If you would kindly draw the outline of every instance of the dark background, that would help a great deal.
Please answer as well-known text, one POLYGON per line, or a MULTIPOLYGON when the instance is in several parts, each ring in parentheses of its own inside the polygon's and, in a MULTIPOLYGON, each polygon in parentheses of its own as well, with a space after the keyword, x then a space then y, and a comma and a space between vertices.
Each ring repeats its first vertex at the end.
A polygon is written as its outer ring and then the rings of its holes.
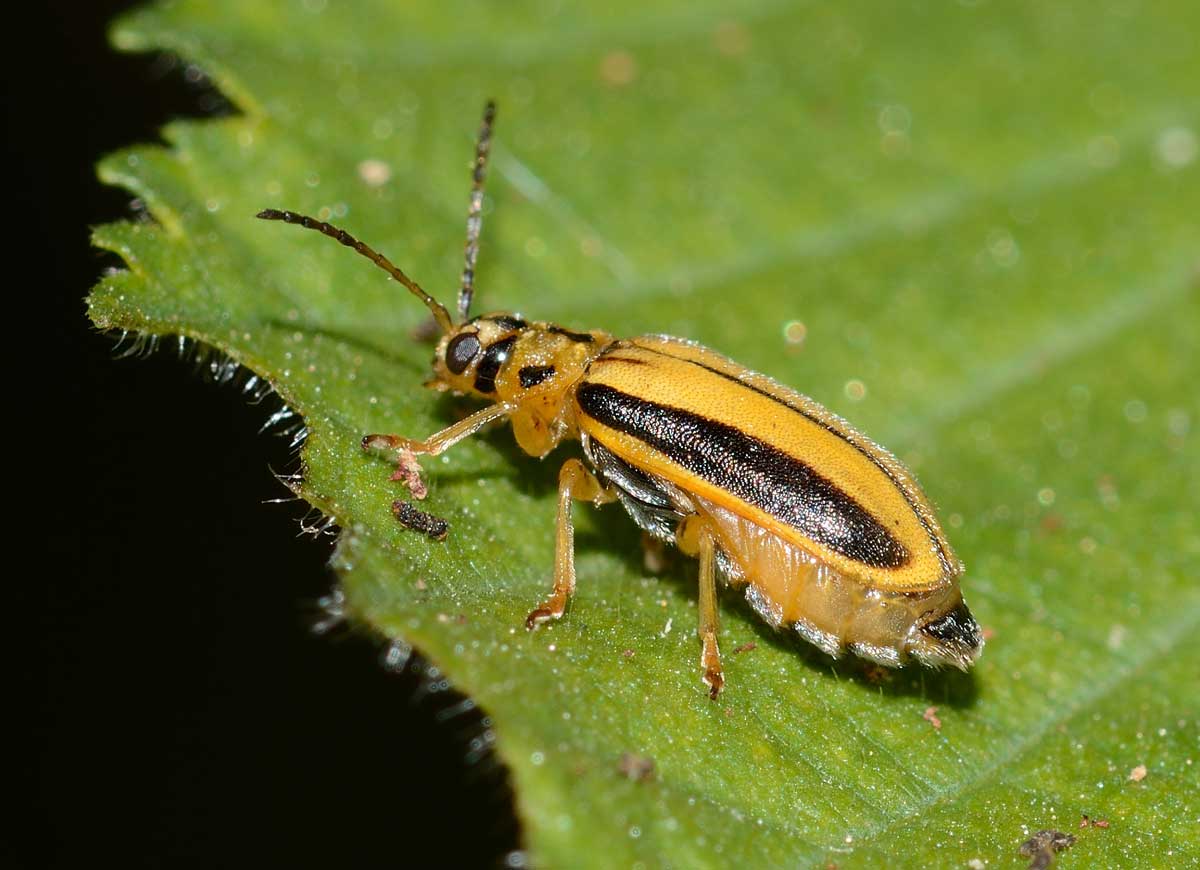
POLYGON ((124 866, 347 866, 436 862, 483 867, 499 863, 519 842, 506 775, 494 758, 468 763, 465 743, 480 733, 480 713, 440 721, 437 714, 461 699, 434 692, 420 660, 396 674, 381 668, 379 644, 346 630, 318 638, 310 630, 334 578, 325 565, 333 539, 298 536, 304 505, 264 503, 288 494, 270 473, 297 467, 287 439, 256 434, 271 409, 251 406, 234 388, 210 385, 170 353, 117 361, 112 340, 93 332, 85 318, 83 296, 113 259, 88 247, 88 226, 131 215, 128 195, 95 182, 93 166, 99 155, 127 144, 156 140, 158 127, 171 118, 229 112, 221 97, 168 57, 118 55, 106 46, 106 24, 130 2, 45 5, 21 28, 5 63, 7 141, 17 152, 17 198, 9 202, 7 290, 11 313, 32 297, 40 309, 27 321, 10 313, 10 335, 28 349, 16 364, 19 408, 8 430, 22 450, 9 452, 8 478, 17 482, 20 523, 8 528, 10 620, 35 634, 15 671, 33 700, 6 707, 28 714, 29 746, 14 744, 18 765, 32 768, 31 785, 12 790, 33 812, 32 825, 20 824, 7 866, 84 866, 115 858, 124 866))

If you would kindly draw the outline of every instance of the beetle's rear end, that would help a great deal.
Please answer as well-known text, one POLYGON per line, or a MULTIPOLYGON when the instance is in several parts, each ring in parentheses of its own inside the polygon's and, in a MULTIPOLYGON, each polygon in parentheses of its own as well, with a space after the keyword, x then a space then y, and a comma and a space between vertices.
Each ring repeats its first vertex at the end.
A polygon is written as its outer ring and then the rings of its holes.
POLYGON ((711 517, 721 541, 723 574, 731 585, 744 589, 746 600, 762 619, 777 628, 791 629, 833 657, 847 650, 867 659, 895 668, 911 658, 931 667, 949 665, 966 670, 978 656, 983 644, 981 631, 964 603, 956 577, 925 591, 890 592, 836 568, 747 519, 713 503, 701 500, 697 508, 711 517))

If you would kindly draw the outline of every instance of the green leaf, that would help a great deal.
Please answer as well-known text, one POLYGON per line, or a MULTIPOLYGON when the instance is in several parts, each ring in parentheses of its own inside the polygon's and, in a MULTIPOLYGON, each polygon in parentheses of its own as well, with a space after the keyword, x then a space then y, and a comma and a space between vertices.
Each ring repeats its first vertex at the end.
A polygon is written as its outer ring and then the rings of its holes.
POLYGON ((157 4, 124 19, 113 32, 122 49, 171 49, 208 72, 243 114, 167 127, 165 147, 141 146, 106 158, 100 174, 143 199, 154 221, 100 226, 94 239, 129 264, 92 292, 89 312, 99 328, 197 338, 269 380, 308 424, 303 495, 344 529, 336 562, 354 617, 417 647, 493 716, 500 755, 512 770, 531 860, 543 866, 968 866, 1019 866, 1018 844, 1042 827, 1076 834, 1060 866, 1182 866, 1200 860, 1196 758, 1200 540, 1196 519, 1200 293, 1200 60, 1196 4, 1065 3, 853 4, 620 4, 589 13, 575 4, 327 4, 320 2, 157 4), (324 215, 386 253, 447 302, 459 275, 471 145, 485 97, 501 105, 478 282, 483 306, 626 335, 660 331, 699 340, 814 396, 893 449, 919 474, 968 568, 965 595, 992 638, 971 677, 911 669, 881 679, 856 661, 832 662, 766 629, 731 595, 721 603, 728 690, 713 704, 699 681, 694 564, 682 559, 661 577, 643 569, 636 529, 618 510, 577 508, 579 592, 561 623, 527 634, 521 620, 549 588, 557 463, 525 458, 504 429, 467 441, 426 467, 429 509, 451 520, 451 536, 439 544, 397 527, 387 463, 358 449, 363 432, 432 433, 471 405, 420 391, 430 350, 410 337, 427 312, 368 263, 316 234, 252 219, 265 206, 324 215), (635 782, 618 769, 623 752, 653 758, 654 776, 635 782), (1084 812, 1109 827, 1078 829, 1084 812))

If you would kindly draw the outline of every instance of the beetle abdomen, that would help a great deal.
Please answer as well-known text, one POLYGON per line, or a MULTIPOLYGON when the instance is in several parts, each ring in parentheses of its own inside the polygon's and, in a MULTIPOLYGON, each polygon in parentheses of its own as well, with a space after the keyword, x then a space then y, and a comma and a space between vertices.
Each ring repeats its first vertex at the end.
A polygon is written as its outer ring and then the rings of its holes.
POLYGON ((842 572, 880 589, 910 592, 949 586, 961 570, 918 484, 897 459, 818 404, 699 345, 667 337, 651 336, 614 343, 593 361, 575 393, 580 429, 627 462, 743 517, 842 572))
POLYGON ((931 613, 950 612, 960 596, 953 584, 919 594, 882 591, 865 584, 741 516, 703 498, 695 498, 697 511, 709 519, 719 539, 727 579, 734 587, 743 587, 748 604, 767 622, 777 628, 793 630, 825 652, 836 657, 848 648, 861 656, 892 667, 901 665, 910 652, 919 653, 927 647, 919 630, 931 613))

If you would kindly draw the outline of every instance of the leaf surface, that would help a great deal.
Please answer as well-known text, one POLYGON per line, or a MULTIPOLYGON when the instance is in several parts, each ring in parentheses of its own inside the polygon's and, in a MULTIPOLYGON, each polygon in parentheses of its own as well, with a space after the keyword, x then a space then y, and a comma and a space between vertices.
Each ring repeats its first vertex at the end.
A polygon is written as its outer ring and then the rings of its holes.
POLYGON ((1196 521, 1200 282, 1200 61, 1195 4, 1157 4, 1152 11, 1112 2, 868 6, 864 4, 609 4, 603 13, 557 3, 460 4, 159 3, 121 21, 113 35, 122 49, 175 51, 210 74, 243 114, 167 127, 165 147, 139 146, 105 159, 100 174, 143 199, 153 221, 100 226, 94 240, 127 262, 92 291, 89 314, 100 328, 197 338, 267 379, 308 424, 303 495, 344 529, 335 562, 355 617, 419 648, 493 717, 499 753, 512 770, 531 860, 545 866, 917 866, 1016 865, 1018 844, 1041 827, 1077 834, 1059 866, 1185 866, 1200 859, 1196 768, 1200 539, 1196 521), (577 444, 538 464, 500 428, 425 463, 429 509, 451 520, 449 540, 435 544, 395 524, 387 463, 358 449, 363 432, 433 433, 471 406, 421 391, 430 350, 410 337, 425 311, 367 262, 315 234, 252 219, 261 207, 288 208, 325 217, 376 246, 447 303, 457 288, 472 143, 480 106, 489 95, 501 104, 478 278, 480 307, 629 335, 658 331, 696 339, 815 397, 897 452, 920 475, 968 569, 965 594, 991 639, 972 676, 909 669, 881 677, 854 660, 835 663, 765 628, 731 595, 721 603, 728 690, 712 704, 699 680, 694 563, 679 559, 659 577, 644 570, 636 528, 617 510, 576 509, 579 591, 565 620, 530 635, 520 626, 550 584, 557 465, 577 444), (631 781, 618 768, 623 752, 654 759, 651 779, 631 781), (1076 829, 1084 812, 1110 827, 1076 829))

